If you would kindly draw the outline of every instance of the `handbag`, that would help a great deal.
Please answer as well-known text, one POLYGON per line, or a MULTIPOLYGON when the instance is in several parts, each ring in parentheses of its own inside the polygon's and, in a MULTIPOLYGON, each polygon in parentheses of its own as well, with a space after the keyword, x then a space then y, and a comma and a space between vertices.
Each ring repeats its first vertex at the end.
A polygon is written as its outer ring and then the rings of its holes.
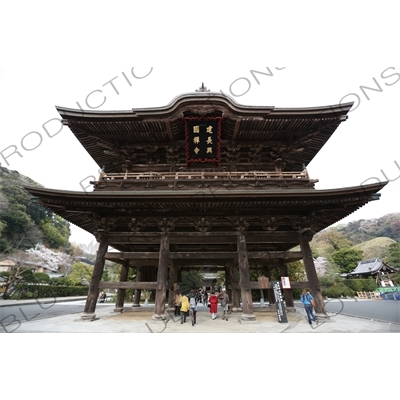
POLYGON ((307 294, 307 297, 310 302, 311 306, 314 307, 316 306, 316 303, 314 299, 311 299, 310 295, 307 294))

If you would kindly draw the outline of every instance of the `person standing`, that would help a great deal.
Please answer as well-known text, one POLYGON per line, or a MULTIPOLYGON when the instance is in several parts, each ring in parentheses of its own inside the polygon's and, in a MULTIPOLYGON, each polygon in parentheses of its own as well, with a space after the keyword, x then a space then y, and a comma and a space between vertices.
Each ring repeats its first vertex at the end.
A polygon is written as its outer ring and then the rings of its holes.
POLYGON ((177 292, 176 292, 174 300, 175 312, 175 316, 180 316, 181 301, 182 297, 181 293, 179 291, 177 292))
POLYGON ((313 312, 313 307, 310 300, 314 300, 313 296, 309 292, 304 289, 302 289, 302 293, 300 297, 300 301, 304 304, 304 308, 305 308, 309 324, 312 326, 312 321, 314 321, 318 326, 318 321, 316 317, 313 312))
POLYGON ((212 292, 209 299, 210 307, 210 311, 212 319, 215 320, 218 309, 218 297, 214 294, 216 293, 212 292))
POLYGON ((226 288, 222 289, 222 292, 220 296, 221 300, 222 314, 222 320, 224 320, 228 321, 228 310, 229 300, 229 296, 226 292, 226 288))
POLYGON ((203 294, 203 305, 207 307, 208 303, 208 295, 206 289, 203 294))
POLYGON ((197 298, 196 293, 192 293, 192 294, 190 297, 190 308, 192 325, 193 327, 195 323, 196 324, 197 305, 197 298))
POLYGON ((181 309, 180 307, 181 315, 181 323, 182 325, 185 321, 186 323, 186 318, 188 314, 188 312, 190 308, 189 301, 188 297, 184 294, 183 294, 181 298, 181 309))

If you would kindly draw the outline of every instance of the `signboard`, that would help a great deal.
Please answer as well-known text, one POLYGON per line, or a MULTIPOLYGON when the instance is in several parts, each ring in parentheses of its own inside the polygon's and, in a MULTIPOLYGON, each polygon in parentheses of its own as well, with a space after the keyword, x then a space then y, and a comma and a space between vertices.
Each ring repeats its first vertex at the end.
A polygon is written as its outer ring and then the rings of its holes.
POLYGON ((291 289, 291 286, 289 277, 281 277, 281 283, 282 289, 291 289))
POLYGON ((260 276, 258 279, 259 287, 261 289, 270 289, 271 287, 268 278, 264 276, 260 276))
POLYGON ((198 163, 215 162, 219 168, 220 158, 221 136, 221 117, 189 117, 184 119, 185 123, 186 158, 186 163, 189 168, 191 163, 198 163))
POLYGON ((277 314, 279 323, 286 323, 288 322, 286 312, 286 308, 283 299, 283 297, 280 285, 278 281, 272 281, 272 285, 274 293, 276 304, 277 314))

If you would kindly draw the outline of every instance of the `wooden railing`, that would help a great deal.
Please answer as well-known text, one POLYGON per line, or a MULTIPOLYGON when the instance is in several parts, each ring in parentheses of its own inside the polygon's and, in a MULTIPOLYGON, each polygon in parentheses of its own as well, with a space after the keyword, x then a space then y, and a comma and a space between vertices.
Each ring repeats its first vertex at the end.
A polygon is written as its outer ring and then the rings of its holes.
POLYGON ((249 172, 172 172, 174 173, 166 172, 159 173, 157 172, 134 173, 130 172, 122 173, 111 173, 107 174, 103 173, 99 176, 99 181, 137 180, 184 180, 198 179, 202 180, 207 179, 252 179, 250 180, 258 179, 309 179, 307 172, 283 172, 251 171, 249 172))

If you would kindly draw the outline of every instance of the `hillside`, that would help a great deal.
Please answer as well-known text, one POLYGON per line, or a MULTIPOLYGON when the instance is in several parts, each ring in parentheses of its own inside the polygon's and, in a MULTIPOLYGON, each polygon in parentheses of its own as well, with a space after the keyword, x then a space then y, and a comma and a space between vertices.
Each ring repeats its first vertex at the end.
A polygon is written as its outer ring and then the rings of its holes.
POLYGON ((360 249, 364 251, 363 259, 373 258, 377 257, 384 258, 389 256, 389 244, 400 243, 400 213, 395 213, 386 215, 377 219, 361 220, 328 228, 316 234, 311 243, 311 247, 315 257, 321 256, 329 259, 334 252, 345 248, 351 248, 360 249))
POLYGON ((352 246, 352 248, 359 249, 363 251, 363 259, 380 258, 382 259, 388 256, 388 247, 393 244, 397 242, 392 239, 384 237, 380 237, 352 246))
POLYGON ((23 189, 23 185, 41 186, 30 178, 16 172, 0 166, 0 253, 3 252, 9 253, 16 249, 28 249, 40 242, 53 249, 65 248, 68 243, 69 235, 70 237, 69 223, 54 214, 35 202, 27 191, 23 189))
POLYGON ((394 213, 392 214, 388 214, 376 219, 360 220, 349 223, 345 225, 339 225, 335 228, 340 232, 354 244, 361 243, 377 237, 387 237, 396 241, 396 242, 400 242, 400 213, 394 213))

